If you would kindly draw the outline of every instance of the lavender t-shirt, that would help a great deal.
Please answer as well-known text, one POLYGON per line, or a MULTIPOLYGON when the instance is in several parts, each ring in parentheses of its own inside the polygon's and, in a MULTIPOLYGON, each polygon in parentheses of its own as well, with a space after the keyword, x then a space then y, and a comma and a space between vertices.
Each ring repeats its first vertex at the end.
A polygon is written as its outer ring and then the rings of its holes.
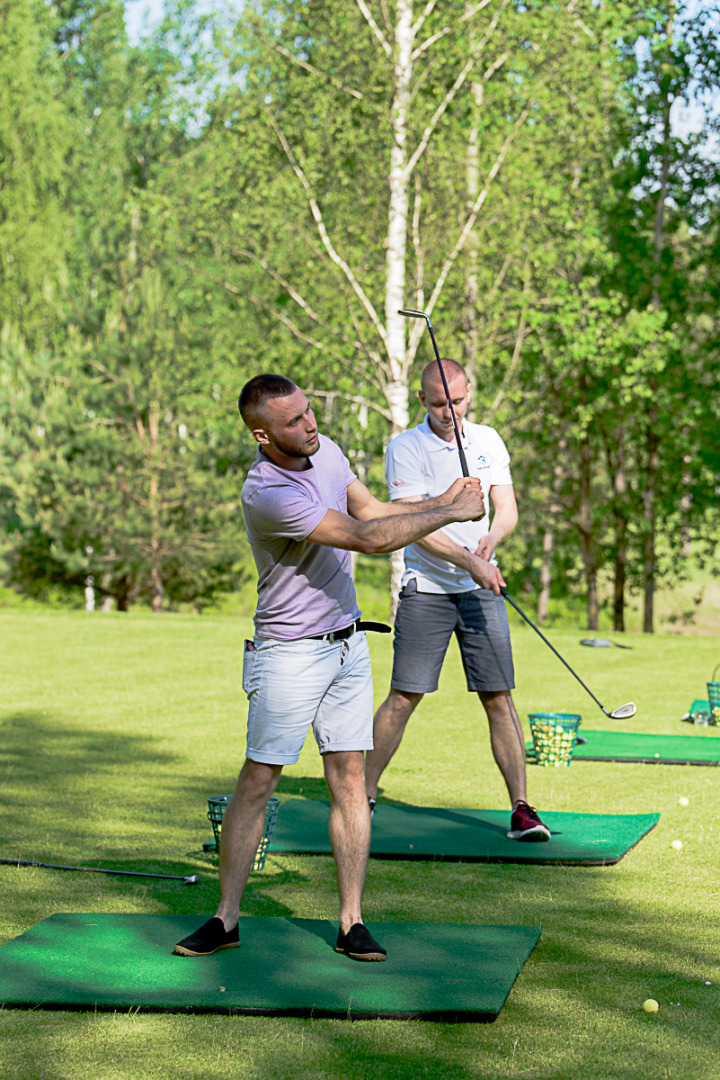
POLYGON ((347 514, 347 488, 356 477, 342 451, 332 440, 320 434, 320 449, 308 459, 310 468, 302 471, 291 471, 278 466, 260 452, 249 472, 242 490, 242 503, 247 533, 258 572, 258 602, 255 617, 256 632, 259 636, 282 640, 291 640, 325 633, 347 626, 359 617, 348 551, 309 542, 305 539, 318 525, 330 508, 347 514))

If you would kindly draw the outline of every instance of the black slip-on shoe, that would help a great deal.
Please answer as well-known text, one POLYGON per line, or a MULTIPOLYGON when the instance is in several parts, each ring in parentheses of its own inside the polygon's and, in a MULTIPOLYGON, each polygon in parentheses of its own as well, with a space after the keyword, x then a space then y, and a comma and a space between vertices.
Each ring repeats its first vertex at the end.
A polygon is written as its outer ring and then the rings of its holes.
POLYGON ((226 931, 222 919, 214 916, 192 934, 183 939, 174 946, 174 952, 179 955, 190 956, 201 956, 210 955, 220 950, 239 946, 239 929, 237 923, 233 929, 226 931))
POLYGON ((343 934, 342 930, 339 931, 335 951, 342 953, 356 960, 363 961, 384 961, 387 955, 386 951, 372 936, 366 927, 361 923, 356 923, 351 926, 347 934, 343 934))

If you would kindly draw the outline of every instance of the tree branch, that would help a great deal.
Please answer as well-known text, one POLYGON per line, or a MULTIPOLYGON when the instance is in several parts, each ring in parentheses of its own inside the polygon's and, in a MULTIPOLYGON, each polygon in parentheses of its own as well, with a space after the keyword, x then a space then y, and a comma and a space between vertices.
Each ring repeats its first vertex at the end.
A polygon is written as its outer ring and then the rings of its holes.
POLYGON ((359 9, 379 43, 388 57, 392 57, 392 47, 373 17, 364 0, 356 0, 359 9))
POLYGON ((416 264, 416 278, 415 301, 418 309, 422 311, 424 303, 424 254, 421 243, 420 236, 421 183, 420 178, 416 172, 415 177, 415 188, 412 221, 412 238, 416 264))
MULTIPOLYGON (((460 17, 454 25, 448 25, 424 41, 413 53, 411 58, 413 62, 416 60, 434 44, 438 40, 450 33, 458 27, 472 18, 491 2, 491 0, 480 0, 480 2, 460 17)), ((423 13, 414 27, 415 33, 420 29, 425 20, 425 13, 423 13)))
POLYGON ((447 277, 457 258, 462 251, 472 230, 480 210, 487 197, 491 185, 501 168, 517 133, 525 122, 533 103, 529 102, 525 107, 507 136, 489 172, 485 185, 478 195, 453 250, 446 259, 443 265, 426 310, 431 313, 439 297, 447 277))
POLYGON ((366 398, 354 395, 346 394, 336 390, 328 391, 320 390, 310 387, 304 387, 305 396, 312 396, 329 398, 338 397, 347 401, 362 405, 376 412, 389 422, 392 422, 392 417, 389 411, 376 403, 366 398))
POLYGON ((287 49, 274 41, 258 29, 254 28, 254 33, 268 46, 279 54, 304 70, 326 82, 327 82, 358 100, 363 100, 364 95, 360 91, 348 86, 331 74, 324 72, 296 56, 287 49))
MULTIPOLYGON (((243 257, 253 261, 263 268, 267 275, 283 287, 296 304, 304 311, 307 316, 319 326, 345 342, 355 348, 363 348, 363 343, 358 340, 353 340, 345 334, 327 323, 319 316, 308 302, 297 291, 288 280, 271 267, 266 257, 261 257, 246 249, 239 249, 235 252, 231 252, 236 258, 243 257)), ((217 283, 227 287, 226 283, 222 282, 209 272, 201 271, 217 283)))
MULTIPOLYGON (((511 0, 502 0, 500 5, 481 40, 473 50, 469 59, 458 75, 453 84, 436 110, 421 137, 419 144, 407 163, 406 168, 407 175, 410 175, 417 162, 424 152, 440 120, 454 98, 457 92, 462 86, 475 65, 489 39, 496 28, 501 14, 508 5, 511 0)), ((484 77, 486 82, 505 60, 509 54, 505 54, 489 68, 484 77)))
POLYGON ((520 360, 522 348, 525 337, 532 333, 532 330, 526 330, 526 324, 529 288, 531 277, 529 261, 526 257, 524 268, 524 275, 521 310, 512 358, 504 375, 501 385, 489 410, 489 416, 492 417, 502 402, 520 360))
POLYGON ((375 327, 384 345, 387 346, 387 337, 385 328, 382 324, 371 302, 360 285, 347 262, 336 252, 326 228, 322 214, 306 176, 278 123, 270 109, 268 113, 271 124, 294 172, 305 192, 308 203, 324 247, 331 260, 341 271, 375 327))

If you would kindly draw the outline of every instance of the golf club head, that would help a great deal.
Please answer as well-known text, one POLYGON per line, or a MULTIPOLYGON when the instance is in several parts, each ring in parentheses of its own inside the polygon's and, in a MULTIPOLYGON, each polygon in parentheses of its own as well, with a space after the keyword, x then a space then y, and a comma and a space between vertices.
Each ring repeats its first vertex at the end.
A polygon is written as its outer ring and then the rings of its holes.
POLYGON ((422 318, 426 321, 428 328, 432 328, 431 320, 427 313, 416 309, 399 309, 398 313, 406 317, 422 318))
POLYGON ((197 875, 192 875, 184 878, 183 883, 187 885, 191 884, 195 884, 199 881, 197 875))
POLYGON ((608 713, 609 717, 615 719, 624 719, 629 718, 635 715, 637 708, 634 702, 630 702, 620 706, 608 713))

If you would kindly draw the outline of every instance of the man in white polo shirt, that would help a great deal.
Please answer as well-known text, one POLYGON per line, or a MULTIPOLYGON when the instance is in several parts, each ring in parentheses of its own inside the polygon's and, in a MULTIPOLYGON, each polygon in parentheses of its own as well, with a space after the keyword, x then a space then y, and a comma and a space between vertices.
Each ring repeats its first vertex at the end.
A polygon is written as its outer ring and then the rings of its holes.
MULTIPOLYGON (((493 557, 495 549, 517 524, 517 511, 507 450, 501 436, 492 428, 465 420, 470 391, 464 368, 452 360, 442 360, 470 474, 480 479, 486 505, 493 503, 492 521, 488 512, 481 520, 450 524, 405 547, 405 566, 395 626, 394 661, 390 693, 374 717, 374 749, 366 753, 366 792, 373 812, 379 779, 400 744, 406 724, 425 693, 437 690, 440 670, 453 632, 458 640, 469 692, 477 692, 488 718, 493 755, 505 781, 513 808, 508 838, 526 841, 549 841, 550 832, 527 802, 524 739, 513 700, 514 674, 506 605, 499 590, 506 585, 493 557)), ((386 474, 392 502, 418 502, 443 492, 461 472, 452 419, 436 362, 424 368, 419 396, 428 411, 423 423, 391 440, 386 454, 386 474)))

